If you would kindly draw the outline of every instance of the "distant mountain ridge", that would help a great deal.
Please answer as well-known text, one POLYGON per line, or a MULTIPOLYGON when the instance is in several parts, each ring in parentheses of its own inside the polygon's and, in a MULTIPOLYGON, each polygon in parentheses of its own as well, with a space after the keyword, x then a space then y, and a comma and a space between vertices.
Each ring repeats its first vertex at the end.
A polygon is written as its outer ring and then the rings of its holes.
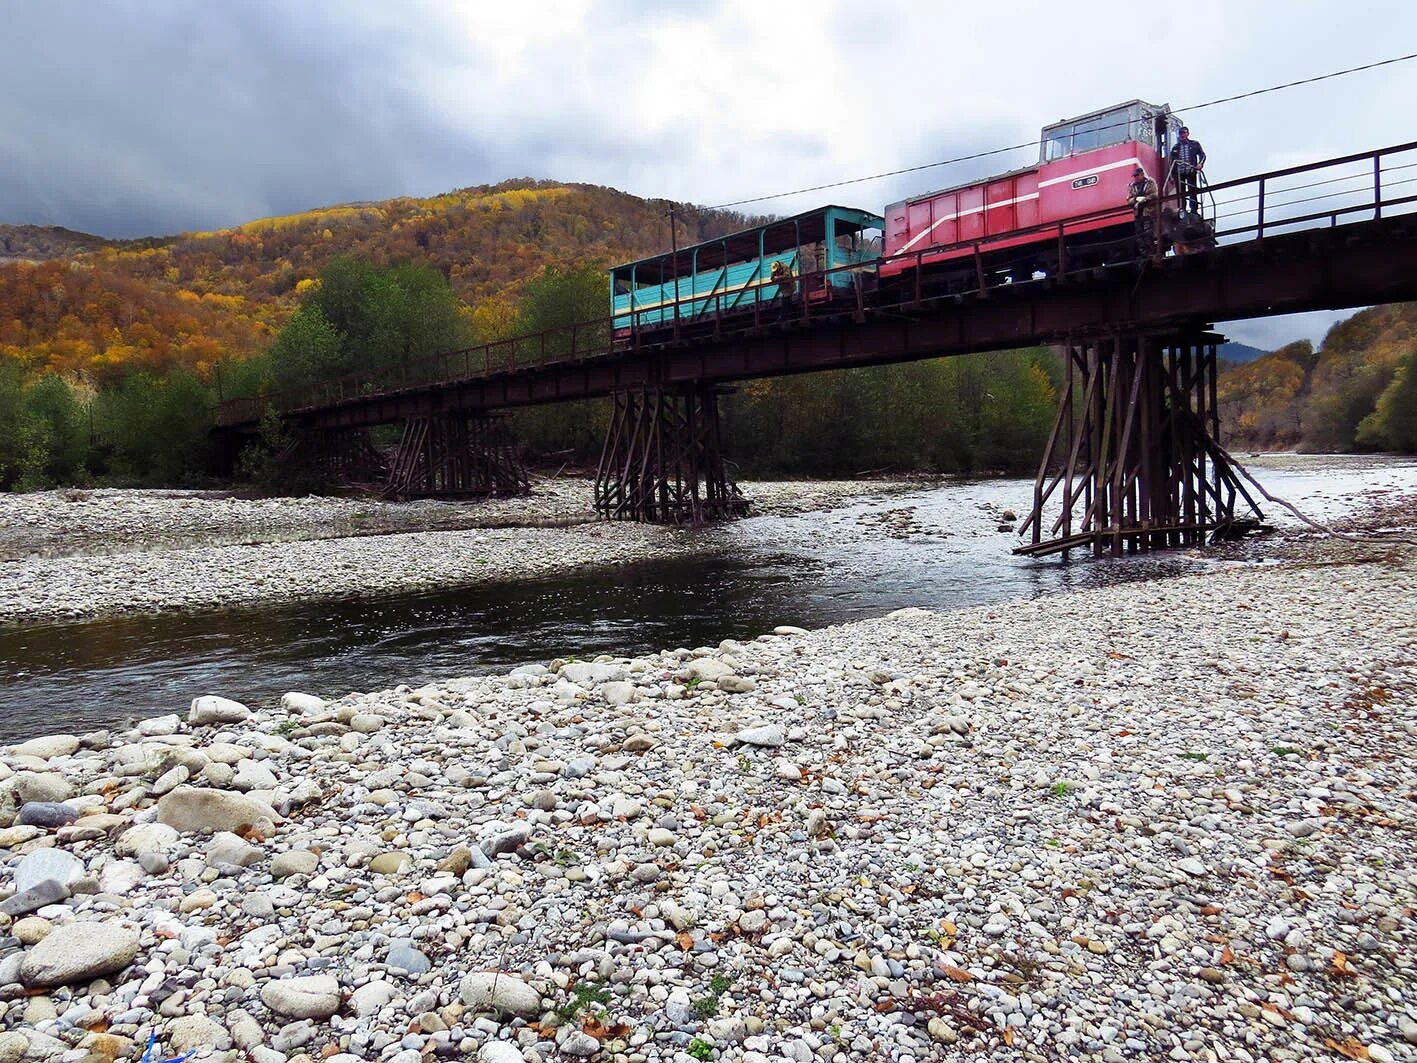
MULTIPOLYGON (((254 221, 222 230, 129 240, 111 240, 54 227, 0 225, 0 357, 19 359, 28 369, 84 376, 134 365, 159 371, 178 365, 205 373, 223 359, 246 357, 264 349, 298 304, 302 291, 334 257, 352 255, 383 265, 411 261, 440 268, 476 320, 506 320, 525 283, 544 269, 604 265, 646 256, 670 246, 669 226, 664 204, 600 186, 520 179, 423 198, 401 197, 374 203, 351 203, 254 221)), ((679 209, 679 242, 691 243, 742 228, 750 220, 739 213, 679 209)))
POLYGON ((122 241, 112 241, 105 238, 57 226, 15 225, 0 224, 0 263, 9 260, 44 261, 121 245, 122 241))
POLYGON ((1229 341, 1221 345, 1217 351, 1219 358, 1233 364, 1246 364, 1264 356, 1270 352, 1239 342, 1229 341))

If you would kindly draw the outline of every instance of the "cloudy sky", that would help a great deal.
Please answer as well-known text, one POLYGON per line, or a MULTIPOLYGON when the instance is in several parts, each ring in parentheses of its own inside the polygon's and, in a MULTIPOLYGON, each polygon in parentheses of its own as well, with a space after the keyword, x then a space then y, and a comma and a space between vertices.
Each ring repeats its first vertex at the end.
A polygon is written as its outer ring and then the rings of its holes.
MULTIPOLYGON (((1178 107, 1402 54, 1417 36, 1417 7, 1377 3, 1190 0, 1182 6, 1014 1, 1008 4, 900 3, 883 7, 851 0, 658 0, 525 0, 513 4, 462 0, 0 0, 8 46, 0 70, 0 221, 63 225, 114 237, 212 228, 329 203, 431 193, 520 175, 607 184, 638 194, 714 204, 928 162, 1034 139, 1043 123, 1136 97, 1178 107)), ((1210 155, 1208 173, 1217 180, 1411 139, 1416 60, 1314 86, 1185 113, 1210 155)), ((745 208, 787 213, 828 200, 877 209, 893 199, 1027 163, 1027 151, 745 208)), ((1230 335, 1266 346, 1325 328, 1328 317, 1233 325, 1230 335)))

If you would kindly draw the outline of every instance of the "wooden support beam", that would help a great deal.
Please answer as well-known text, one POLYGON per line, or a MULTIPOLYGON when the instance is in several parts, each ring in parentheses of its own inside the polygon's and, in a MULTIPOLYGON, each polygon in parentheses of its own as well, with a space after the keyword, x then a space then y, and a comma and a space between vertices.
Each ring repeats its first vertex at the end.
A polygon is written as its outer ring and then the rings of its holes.
POLYGON ((606 519, 680 525, 696 525, 733 519, 746 513, 746 502, 728 475, 722 454, 717 402, 719 389, 708 387, 687 387, 672 389, 626 389, 613 394, 612 415, 596 476, 595 507, 606 519))
POLYGON ((1263 515, 1214 439, 1218 426, 1215 382, 1217 337, 1209 333, 1176 335, 1124 334, 1093 335, 1071 341, 1066 353, 1067 381, 1034 485, 1033 508, 1020 527, 1032 540, 1014 552, 1034 556, 1086 548, 1098 557, 1202 543, 1211 535, 1226 535, 1258 524, 1263 515), (1236 513, 1237 499, 1242 499, 1251 513, 1236 513), (1082 390, 1080 409, 1074 408, 1077 391, 1082 390))

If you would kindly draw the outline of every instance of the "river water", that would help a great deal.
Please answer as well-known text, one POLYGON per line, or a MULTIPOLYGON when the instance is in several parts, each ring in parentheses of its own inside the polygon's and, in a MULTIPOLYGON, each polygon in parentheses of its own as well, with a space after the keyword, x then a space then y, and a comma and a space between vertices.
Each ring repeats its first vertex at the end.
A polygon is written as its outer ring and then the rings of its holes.
MULTIPOLYGON (((1216 550, 1188 550, 1117 560, 1027 560, 1010 554, 1016 537, 996 530, 1003 510, 1025 510, 1032 483, 1009 479, 964 482, 866 501, 824 513, 753 518, 701 533, 717 550, 709 559, 647 563, 599 575, 361 601, 176 615, 131 616, 80 623, 0 627, 0 741, 119 725, 133 718, 185 710, 191 697, 212 692, 256 704, 294 689, 327 696, 482 673, 566 655, 628 654, 756 636, 782 623, 815 628, 911 606, 949 609, 1195 571, 1214 565, 1263 563, 1294 519, 1266 507, 1279 536, 1216 550)), ((1252 463, 1268 489, 1318 518, 1336 518, 1386 494, 1417 492, 1417 459, 1277 456, 1252 463)))

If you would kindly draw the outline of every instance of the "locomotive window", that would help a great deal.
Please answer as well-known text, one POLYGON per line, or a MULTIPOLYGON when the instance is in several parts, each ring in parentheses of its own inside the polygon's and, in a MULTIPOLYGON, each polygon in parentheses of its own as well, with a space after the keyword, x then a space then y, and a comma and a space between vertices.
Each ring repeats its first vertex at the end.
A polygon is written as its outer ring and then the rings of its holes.
POLYGON ((1071 126, 1064 126, 1056 128, 1048 133, 1044 145, 1044 161, 1048 162, 1063 158, 1071 154, 1071 126))

